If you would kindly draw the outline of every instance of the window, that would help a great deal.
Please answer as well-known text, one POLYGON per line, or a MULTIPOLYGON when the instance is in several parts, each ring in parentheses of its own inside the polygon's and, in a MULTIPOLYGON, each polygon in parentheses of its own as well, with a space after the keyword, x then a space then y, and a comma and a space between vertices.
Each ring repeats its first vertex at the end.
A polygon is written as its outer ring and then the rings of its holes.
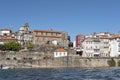
POLYGON ((92 45, 91 48, 92 50, 92 45))
POLYGON ((16 56, 15 58, 14 56, 13 60, 17 60, 16 56))
POLYGON ((59 55, 60 57, 62 53, 59 53, 59 55))
POLYGON ((64 54, 65 56, 65 51, 64 54))
POLYGON ((57 56, 57 53, 54 54, 57 56))
POLYGON ((6 60, 10 60, 10 58, 6 58, 6 60))

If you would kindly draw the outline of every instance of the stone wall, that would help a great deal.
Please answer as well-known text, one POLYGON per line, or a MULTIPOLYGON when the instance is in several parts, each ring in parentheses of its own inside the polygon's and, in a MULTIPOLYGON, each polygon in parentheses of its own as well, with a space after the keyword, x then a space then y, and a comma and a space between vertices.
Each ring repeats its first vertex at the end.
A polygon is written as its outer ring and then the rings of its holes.
MULTIPOLYGON (((1 55, 0 60, 0 65, 13 67, 16 68, 56 68, 60 67, 58 68, 67 67, 75 67, 82 68, 89 67, 87 68, 92 67, 109 67, 108 63, 106 62, 109 60, 111 60, 111 58, 85 58, 78 56, 70 56, 57 58, 42 56, 39 54, 31 54, 29 53, 25 54, 21 53, 19 54, 7 54, 1 55), (14 58, 15 56, 16 58, 16 59, 14 58)), ((116 63, 120 60, 120 58, 112 58, 114 59, 116 63)), ((118 65, 117 63, 116 66, 118 65)))

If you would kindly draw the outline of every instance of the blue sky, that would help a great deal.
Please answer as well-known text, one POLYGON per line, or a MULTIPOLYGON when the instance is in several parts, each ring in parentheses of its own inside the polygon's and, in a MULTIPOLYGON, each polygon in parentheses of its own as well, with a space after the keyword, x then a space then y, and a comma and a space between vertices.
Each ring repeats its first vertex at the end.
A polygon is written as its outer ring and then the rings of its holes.
POLYGON ((28 22, 31 30, 36 29, 40 29, 45 30, 50 29, 62 31, 67 31, 71 37, 72 42, 75 38, 76 35, 81 33, 85 35, 90 33, 97 32, 108 32, 117 33, 120 29, 120 0, 0 0, 0 28, 6 28, 12 25, 13 31, 17 31, 24 23, 28 22))

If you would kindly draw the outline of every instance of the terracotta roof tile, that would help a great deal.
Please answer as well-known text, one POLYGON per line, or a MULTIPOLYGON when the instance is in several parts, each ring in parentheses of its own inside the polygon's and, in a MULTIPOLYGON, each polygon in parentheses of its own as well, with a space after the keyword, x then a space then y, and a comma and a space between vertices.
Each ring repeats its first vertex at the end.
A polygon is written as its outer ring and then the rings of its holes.
POLYGON ((60 31, 48 30, 33 30, 33 32, 45 32, 56 33, 62 33, 60 31))
POLYGON ((35 37, 49 37, 56 38, 60 38, 62 36, 54 36, 42 35, 35 35, 35 37))
POLYGON ((66 50, 62 48, 59 48, 54 51, 55 52, 68 52, 66 50))
POLYGON ((83 34, 79 34, 76 36, 83 36, 83 34))
POLYGON ((11 36, 2 36, 1 38, 0 36, 0 40, 17 40, 17 39, 11 36))

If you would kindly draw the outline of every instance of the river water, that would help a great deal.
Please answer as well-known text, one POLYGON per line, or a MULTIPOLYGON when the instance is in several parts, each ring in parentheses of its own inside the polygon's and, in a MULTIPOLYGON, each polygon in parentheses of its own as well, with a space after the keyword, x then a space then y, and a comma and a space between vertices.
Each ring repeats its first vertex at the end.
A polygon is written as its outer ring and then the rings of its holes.
POLYGON ((92 68, 88 69, 84 68, 85 69, 81 68, 54 68, 48 69, 49 68, 45 69, 12 69, 4 70, 0 70, 0 80, 120 80, 120 68, 92 68))

